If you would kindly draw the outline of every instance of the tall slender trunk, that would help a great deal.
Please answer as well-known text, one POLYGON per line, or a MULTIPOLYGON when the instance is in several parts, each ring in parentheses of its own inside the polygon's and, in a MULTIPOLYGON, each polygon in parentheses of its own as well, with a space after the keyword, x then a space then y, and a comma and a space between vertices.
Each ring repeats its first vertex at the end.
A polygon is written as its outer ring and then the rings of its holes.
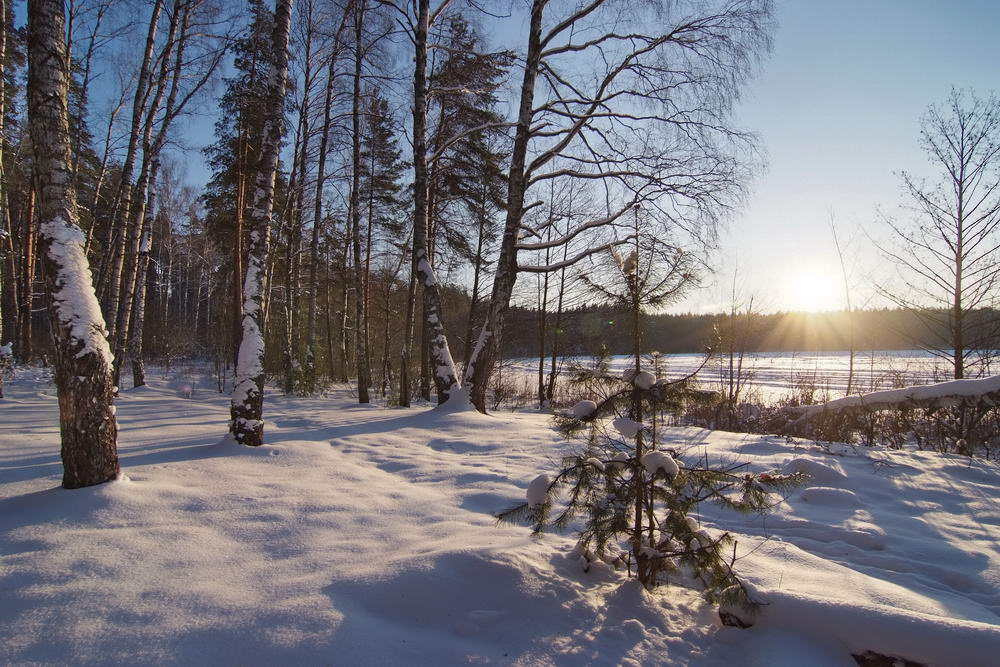
POLYGON ((293 150, 293 160, 285 206, 281 218, 283 222, 280 227, 286 232, 284 284, 284 335, 282 355, 283 376, 282 389, 285 394, 291 394, 294 389, 294 331, 293 314, 295 307, 293 295, 295 275, 296 231, 295 219, 297 214, 296 194, 301 188, 301 177, 304 169, 300 168, 305 158, 302 142, 305 129, 305 117, 300 112, 298 126, 296 131, 293 150))
MULTIPOLYGON (((411 270, 408 282, 400 360, 399 387, 399 404, 403 407, 409 407, 411 403, 410 397, 411 387, 410 375, 412 342, 414 335, 415 304, 417 291, 416 286, 416 274, 411 265, 411 270)), ((412 257, 412 248, 409 250, 412 257)))
MULTIPOLYGON (((172 50, 177 47, 177 31, 183 14, 181 7, 183 0, 175 0, 163 51, 159 54, 160 68, 153 99, 148 108, 143 129, 142 143, 143 157, 138 178, 130 198, 127 248, 124 260, 114 338, 114 378, 116 385, 120 384, 121 365, 124 361, 135 294, 140 259, 139 252, 141 241, 145 233, 144 226, 147 220, 145 213, 148 195, 159 163, 159 135, 154 143, 154 126, 169 87, 174 102, 179 84, 179 71, 174 72, 175 76, 173 84, 168 86, 172 50)), ((160 133, 164 132, 169 121, 169 115, 164 118, 160 133)))
MULTIPOLYGON (((486 217, 484 204, 479 217, 477 232, 477 242, 476 255, 473 262, 473 280, 467 324, 466 328, 465 345, 463 360, 463 367, 468 368, 472 352, 472 343, 474 332, 475 318, 478 310, 481 275, 484 261, 483 255, 485 236, 486 217)), ((485 189, 488 187, 484 178, 483 186, 485 198, 485 189)))
MULTIPOLYGON (((171 77, 170 89, 164 109, 163 118, 153 143, 144 148, 151 162, 148 177, 142 191, 145 200, 138 205, 137 214, 142 213, 141 233, 136 262, 136 272, 133 280, 135 296, 130 328, 119 332, 121 347, 116 349, 116 355, 124 356, 126 339, 133 371, 133 386, 141 386, 145 384, 142 340, 144 332, 146 285, 150 250, 152 245, 152 228, 156 212, 157 194, 157 181, 161 164, 161 154, 166 142, 170 125, 177 110, 177 100, 180 88, 185 49, 189 37, 190 3, 177 0, 174 7, 175 16, 180 11, 180 36, 177 41, 171 77)), ((171 36, 176 31, 172 27, 171 36)), ((195 307, 201 306, 198 300, 195 307)), ((194 320, 197 327, 197 316, 194 320)))
POLYGON ((369 389, 371 382, 367 337, 361 333, 367 329, 367 304, 364 295, 364 287, 366 279, 364 272, 365 266, 362 260, 360 228, 361 127, 361 82, 364 51, 362 40, 363 36, 363 25, 367 0, 359 0, 356 4, 354 12, 354 47, 355 65, 353 79, 352 122, 352 180, 350 196, 351 238, 353 250, 356 295, 355 304, 355 344, 359 403, 370 403, 369 389))
MULTIPOLYGON (((313 221, 310 245, 309 298, 307 314, 304 380, 307 391, 311 393, 316 391, 316 326, 318 290, 319 241, 322 228, 322 215, 323 193, 325 183, 326 159, 330 134, 333 93, 336 74, 336 66, 340 49, 340 38, 346 22, 347 12, 344 12, 340 26, 335 36, 334 44, 328 62, 321 134, 314 197, 313 221)), ((329 328, 329 270, 326 274, 328 344, 332 338, 329 328)), ((330 346, 330 362, 332 370, 333 361, 332 346, 330 346)))
POLYGON ((339 336, 339 378, 341 382, 348 382, 349 355, 348 334, 350 282, 348 278, 351 243, 351 227, 350 216, 345 221, 345 233, 341 263, 342 270, 341 307, 338 318, 339 336))
MULTIPOLYGON (((119 311, 122 275, 126 256, 127 242, 130 235, 126 229, 131 209, 132 185, 132 175, 134 170, 142 121, 147 100, 153 55, 160 16, 162 12, 163 0, 154 0, 149 23, 143 58, 134 95, 129 140, 121 172, 120 181, 115 199, 114 214, 109 229, 109 240, 112 233, 118 235, 111 258, 111 267, 109 272, 103 275, 104 284, 97 289, 106 294, 106 311, 109 324, 112 328, 109 335, 114 336, 117 316, 119 311)), ((105 247, 111 247, 110 241, 105 247)))
POLYGON ((29 36, 28 106, 30 131, 35 159, 35 177, 40 225, 40 252, 52 305, 50 313, 55 354, 56 383, 60 413, 61 452, 64 469, 63 487, 76 489, 115 479, 119 473, 116 441, 118 428, 113 405, 112 358, 83 245, 85 237, 78 226, 75 194, 71 186, 69 125, 67 115, 69 75, 64 38, 64 8, 62 0, 33 0, 28 8, 29 36))
MULTIPOLYGON (((8 229, 8 218, 6 198, 6 173, 4 166, 5 147, 4 142, 4 122, 6 90, 5 80, 7 18, 6 9, 6 0, 0 0, 0 257, 6 254, 2 246, 6 240, 9 244, 8 229)), ((4 345, 5 324, 10 312, 7 294, 14 289, 12 276, 8 276, 6 264, 0 267, 0 345, 4 345)), ((0 376, 0 397, 2 397, 2 386, 3 380, 0 376)))
MULTIPOLYGON (((549 274, 544 273, 541 280, 539 319, 539 355, 537 375, 538 389, 537 395, 540 408, 544 408, 546 404, 544 367, 546 358, 545 349, 547 337, 547 327, 548 321, 547 310, 548 306, 549 274)), ((550 190, 549 214, 546 235, 546 241, 550 241, 554 224, 553 195, 554 185, 550 190)), ((551 257, 551 248, 545 248, 545 264, 549 265, 551 257)))
POLYGON ((440 404, 446 403, 453 391, 460 386, 445 332, 439 290, 428 251, 428 191, 426 125, 427 101, 427 43, 429 24, 429 0, 418 0, 417 24, 414 37, 415 48, 413 126, 414 206, 413 252, 411 270, 423 288, 424 324, 427 328, 430 360, 440 404))
POLYGON ((23 226, 24 241, 22 245, 23 261, 21 273, 21 287, 22 293, 20 307, 20 317, 19 354, 20 360, 24 363, 30 362, 33 358, 33 343, 32 318, 36 253, 35 244, 36 240, 35 229, 36 191, 33 186, 29 194, 27 214, 23 226))
POLYGON ((230 431, 237 443, 252 446, 263 445, 263 418, 264 362, 265 345, 263 329, 263 290, 262 279, 268 261, 270 226, 274 200, 274 187, 283 127, 283 110, 289 58, 288 48, 292 0, 276 0, 270 71, 266 98, 264 102, 265 121, 262 135, 261 158, 255 181, 254 204, 248 221, 250 228, 250 244, 244 288, 243 325, 236 374, 236 382, 231 401, 231 420, 230 431))
POLYGON ((543 12, 547 0, 532 0, 528 46, 520 96, 519 109, 508 177, 506 220, 488 310, 469 364, 465 370, 464 383, 474 405, 485 413, 485 394, 490 374, 499 352, 500 339, 517 275, 517 246, 524 209, 524 199, 527 186, 525 172, 531 120, 533 116, 534 90, 542 52, 541 38, 543 12))

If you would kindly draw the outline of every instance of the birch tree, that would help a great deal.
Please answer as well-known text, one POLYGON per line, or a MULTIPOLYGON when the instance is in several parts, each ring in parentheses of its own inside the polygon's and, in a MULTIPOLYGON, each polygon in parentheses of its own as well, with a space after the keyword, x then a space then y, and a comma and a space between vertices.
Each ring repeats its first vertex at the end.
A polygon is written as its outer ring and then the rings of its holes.
POLYGON ((265 117, 260 163, 256 176, 252 207, 247 222, 250 229, 250 243, 243 289, 242 335, 239 347, 235 386, 232 394, 230 431, 237 443, 252 446, 263 445, 264 336, 263 329, 263 280, 269 252, 271 219, 274 201, 274 186, 284 121, 283 112, 288 72, 288 49, 292 4, 292 0, 277 0, 272 38, 272 58, 264 102, 265 117))
POLYGON ((54 338, 56 381, 60 414, 61 452, 64 469, 63 487, 80 488, 115 479, 120 472, 117 451, 117 425, 113 403, 112 356, 83 246, 85 238, 77 224, 78 214, 72 179, 71 154, 67 109, 69 77, 65 40, 65 14, 62 0, 34 0, 28 8, 29 36, 28 104, 30 133, 36 162, 34 175, 40 225, 39 249, 51 298, 50 318, 54 338))
POLYGON ((463 379, 474 405, 484 411, 487 382, 499 351, 504 322, 518 274, 524 271, 552 271, 608 248, 602 243, 554 265, 529 267, 518 263, 519 253, 559 245, 579 235, 615 225, 636 204, 643 203, 664 224, 710 240, 717 221, 739 201, 751 173, 753 137, 733 128, 728 118, 731 105, 769 41, 771 6, 770 0, 744 0, 695 3, 663 0, 646 4, 594 0, 580 4, 546 0, 532 0, 508 180, 508 202, 499 258, 487 313, 463 379), (538 233, 522 224, 532 188, 556 178, 571 178, 599 184, 616 197, 606 215, 584 222, 552 242, 529 240, 538 233), (557 158, 573 161, 574 165, 552 167, 557 158))

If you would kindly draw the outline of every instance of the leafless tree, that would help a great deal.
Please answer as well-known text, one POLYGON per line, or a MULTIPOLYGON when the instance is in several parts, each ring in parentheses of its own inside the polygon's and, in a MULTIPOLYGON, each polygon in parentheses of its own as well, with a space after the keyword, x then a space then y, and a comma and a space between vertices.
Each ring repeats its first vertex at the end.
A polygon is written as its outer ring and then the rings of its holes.
POLYGON ((525 267, 518 262, 519 253, 562 244, 584 233, 620 224, 620 218, 641 202, 661 224, 709 239, 719 218, 739 200, 752 168, 746 150, 752 148, 754 138, 733 128, 728 119, 731 104, 769 42, 771 7, 769 0, 694 2, 667 0, 645 3, 597 0, 581 3, 533 0, 508 179, 508 206, 490 304, 463 380, 474 404, 482 410, 489 375, 497 355, 514 284, 520 271, 554 271, 607 247, 597 242, 589 250, 547 267, 525 267), (581 224, 551 242, 528 240, 537 232, 523 224, 532 188, 562 177, 598 183, 612 196, 606 214, 581 224))
POLYGON ((902 286, 897 290, 881 288, 881 294, 918 315, 928 334, 921 344, 933 354, 949 360, 956 380, 984 370, 990 349, 995 348, 1000 325, 996 312, 1000 271, 1000 100, 994 94, 982 99, 974 91, 953 89, 944 104, 930 106, 921 122, 920 142, 938 176, 927 181, 905 171, 901 174, 908 203, 905 218, 882 217, 892 233, 893 242, 881 245, 882 253, 896 265, 902 286), (947 342, 940 341, 941 332, 946 332, 947 342))

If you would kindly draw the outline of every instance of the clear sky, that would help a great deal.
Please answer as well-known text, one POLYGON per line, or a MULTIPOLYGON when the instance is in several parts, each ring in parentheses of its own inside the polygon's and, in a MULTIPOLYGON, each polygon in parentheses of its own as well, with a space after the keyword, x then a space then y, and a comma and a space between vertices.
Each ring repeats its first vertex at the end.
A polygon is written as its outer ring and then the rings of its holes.
MULTIPOLYGON (((747 209, 729 224, 718 266, 718 282, 732 284, 732 269, 738 265, 740 285, 770 309, 839 307, 842 302, 839 265, 830 230, 831 211, 844 237, 854 236, 850 254, 860 294, 869 280, 888 280, 891 273, 879 263, 865 232, 877 239, 886 236, 877 221, 878 207, 892 214, 903 200, 898 170, 927 174, 927 161, 918 146, 919 119, 930 103, 944 101, 951 86, 975 88, 981 95, 1000 88, 1000 2, 984 0, 785 0, 777 3, 778 26, 771 55, 738 109, 739 124, 760 134, 770 167, 759 179, 747 209)), ((725 306, 722 286, 700 292, 682 304, 682 309, 715 310, 725 306)))

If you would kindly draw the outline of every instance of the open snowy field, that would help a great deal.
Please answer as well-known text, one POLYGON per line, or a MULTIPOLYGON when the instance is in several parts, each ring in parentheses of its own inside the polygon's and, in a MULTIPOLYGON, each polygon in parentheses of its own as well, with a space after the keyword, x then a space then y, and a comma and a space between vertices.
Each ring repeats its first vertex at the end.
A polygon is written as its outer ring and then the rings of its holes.
POLYGON ((755 471, 779 468, 811 473, 811 482, 785 499, 770 517, 742 517, 704 506, 699 519, 709 529, 737 533, 738 569, 766 607, 748 631, 726 627, 694 591, 670 585, 648 595, 611 568, 582 569, 568 554, 575 541, 570 534, 531 539, 525 527, 497 527, 491 514, 523 500, 527 483, 573 447, 559 440, 547 415, 359 408, 346 393, 322 398, 285 398, 273 392, 266 398, 267 446, 251 450, 223 441, 229 402, 201 378, 159 375, 144 389, 124 391, 118 405, 123 480, 71 492, 60 488, 57 409, 53 387, 25 374, 8 386, 0 407, 0 664, 225 664, 446 665, 457 664, 574 665, 854 665, 851 654, 869 650, 935 665, 996 665, 1000 654, 1000 469, 992 464, 936 454, 874 451, 691 429, 667 430, 668 444, 690 456, 746 461, 755 471))
MULTIPOLYGON (((743 375, 750 390, 757 392, 764 401, 774 402, 793 394, 800 384, 814 386, 822 394, 835 398, 845 395, 850 374, 850 355, 847 351, 786 353, 773 352, 747 354, 743 361, 743 375)), ((927 384, 951 379, 952 370, 947 361, 923 350, 858 351, 855 356, 852 385, 858 390, 866 392, 906 385, 927 384)), ((721 377, 728 377, 728 357, 718 356, 706 362, 704 354, 665 354, 660 357, 663 377, 678 379, 697 372, 703 387, 710 389, 719 388, 721 377)), ((531 383, 537 383, 538 358, 511 360, 506 367, 516 375, 526 377, 531 383)), ((619 355, 611 358, 610 367, 621 371, 632 363, 630 355, 619 355)), ((585 365, 593 362, 589 357, 578 357, 571 360, 585 365)), ((549 372, 549 360, 544 371, 549 372)))

